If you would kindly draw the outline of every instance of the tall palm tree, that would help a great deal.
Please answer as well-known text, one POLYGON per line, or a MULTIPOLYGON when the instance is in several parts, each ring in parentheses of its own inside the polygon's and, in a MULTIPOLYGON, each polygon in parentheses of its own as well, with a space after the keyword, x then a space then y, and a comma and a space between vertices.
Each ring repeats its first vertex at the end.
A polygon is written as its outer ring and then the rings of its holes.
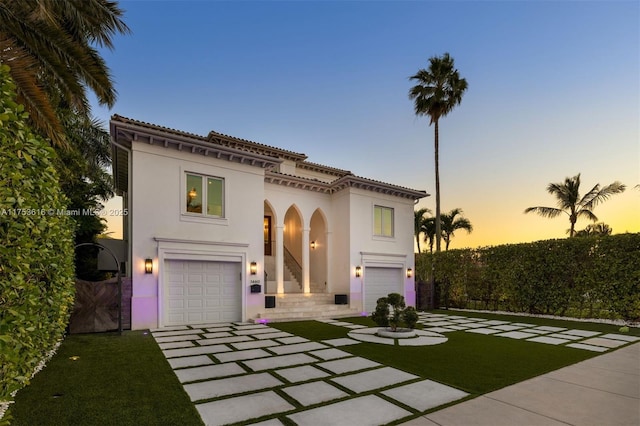
POLYGON ((423 231, 422 227, 424 220, 424 215, 431 212, 431 210, 427 208, 421 208, 414 211, 414 234, 416 238, 417 247, 418 253, 421 253, 420 242, 420 235, 423 231))
POLYGON ((86 95, 87 86, 93 91, 101 105, 114 106, 116 93, 110 73, 103 59, 92 45, 113 49, 112 38, 116 33, 128 33, 129 29, 121 18, 123 13, 115 1, 105 0, 0 0, 0 62, 10 66, 10 73, 16 84, 18 102, 24 105, 35 128, 58 145, 64 145, 64 135, 60 118, 56 111, 59 102, 63 102, 78 113, 88 115, 89 105, 86 95))
POLYGON ((575 225, 578 219, 583 217, 595 222, 599 220, 593 212, 593 210, 597 205, 605 201, 614 194, 621 193, 626 189, 625 185, 617 181, 602 188, 597 184, 581 198, 579 190, 580 184, 580 174, 570 178, 568 176, 563 183, 552 183, 547 186, 547 192, 555 196, 557 200, 558 208, 537 206, 525 209, 524 213, 534 212, 544 217, 554 218, 564 213, 568 215, 570 222, 570 228, 569 233, 570 237, 575 236, 575 225))
POLYGON ((456 106, 461 103, 462 98, 468 86, 466 80, 460 77, 458 70, 454 66, 454 60, 446 53, 440 57, 434 56, 429 59, 429 68, 420 70, 409 79, 418 82, 409 92, 409 98, 414 100, 414 107, 416 116, 430 116, 430 125, 434 124, 435 179, 436 193, 436 216, 435 220, 436 230, 436 251, 440 251, 441 241, 440 183, 439 174, 439 119, 447 115, 456 106))
POLYGON ((474 230, 471 223, 468 219, 458 216, 463 214, 462 209, 456 208, 447 213, 442 215, 442 236, 445 241, 445 250, 448 251, 450 243, 455 231, 461 229, 466 230, 468 234, 474 230))
POLYGON ((433 253, 433 247, 435 240, 435 233, 436 235, 435 226, 435 217, 425 217, 422 224, 422 232, 424 235, 424 239, 423 241, 429 245, 429 249, 430 253, 433 253))

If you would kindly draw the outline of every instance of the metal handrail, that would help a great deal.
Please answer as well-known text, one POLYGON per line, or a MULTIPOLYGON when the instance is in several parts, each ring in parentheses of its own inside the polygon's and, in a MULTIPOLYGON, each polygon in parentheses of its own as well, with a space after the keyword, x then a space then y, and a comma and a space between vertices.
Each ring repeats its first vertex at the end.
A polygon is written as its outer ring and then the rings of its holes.
POLYGON ((288 249, 284 246, 284 262, 298 282, 299 286, 302 287, 302 267, 288 249))

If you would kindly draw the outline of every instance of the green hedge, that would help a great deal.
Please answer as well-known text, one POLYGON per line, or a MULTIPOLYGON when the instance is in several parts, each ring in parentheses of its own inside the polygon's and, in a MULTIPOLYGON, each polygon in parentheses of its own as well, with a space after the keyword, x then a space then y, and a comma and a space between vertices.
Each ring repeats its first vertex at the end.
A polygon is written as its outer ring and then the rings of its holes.
POLYGON ((450 307, 499 310, 577 317, 619 319, 630 321, 640 321, 640 234, 622 234, 612 236, 575 238, 541 241, 531 243, 449 251, 432 254, 426 253, 416 255, 417 280, 427 282, 431 280, 432 261, 435 261, 436 292, 440 306, 450 307))
POLYGON ((67 325, 74 298, 73 226, 68 216, 62 214, 66 207, 51 160, 56 154, 44 140, 32 132, 26 122, 27 116, 22 106, 15 102, 15 86, 9 77, 7 65, 0 65, 0 401, 10 399, 11 393, 26 384, 40 362, 62 337, 67 325))

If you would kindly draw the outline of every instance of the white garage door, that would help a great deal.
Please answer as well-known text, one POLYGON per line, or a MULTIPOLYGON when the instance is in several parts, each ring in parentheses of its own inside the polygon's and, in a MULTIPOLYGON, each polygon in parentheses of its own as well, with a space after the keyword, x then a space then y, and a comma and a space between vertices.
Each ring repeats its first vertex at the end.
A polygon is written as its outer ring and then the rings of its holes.
POLYGON ((364 277, 365 307, 365 311, 369 313, 375 311, 377 300, 382 297, 386 297, 390 293, 398 293, 403 295, 402 280, 402 269, 397 268, 366 267, 364 277))
POLYGON ((241 321, 241 295, 240 263, 228 262, 173 260, 165 260, 165 325, 181 325, 235 321, 241 321))

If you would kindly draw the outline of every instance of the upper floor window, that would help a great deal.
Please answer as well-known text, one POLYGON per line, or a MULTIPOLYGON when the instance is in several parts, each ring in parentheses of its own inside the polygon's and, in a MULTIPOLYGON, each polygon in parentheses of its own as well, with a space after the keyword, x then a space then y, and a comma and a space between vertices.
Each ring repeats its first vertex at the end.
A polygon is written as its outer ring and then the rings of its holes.
POLYGON ((187 213, 198 214, 215 217, 224 217, 224 179, 189 173, 186 173, 186 206, 185 210, 187 213))
POLYGON ((374 208, 374 235, 378 236, 393 237, 394 235, 394 209, 392 208, 375 205, 374 208))

